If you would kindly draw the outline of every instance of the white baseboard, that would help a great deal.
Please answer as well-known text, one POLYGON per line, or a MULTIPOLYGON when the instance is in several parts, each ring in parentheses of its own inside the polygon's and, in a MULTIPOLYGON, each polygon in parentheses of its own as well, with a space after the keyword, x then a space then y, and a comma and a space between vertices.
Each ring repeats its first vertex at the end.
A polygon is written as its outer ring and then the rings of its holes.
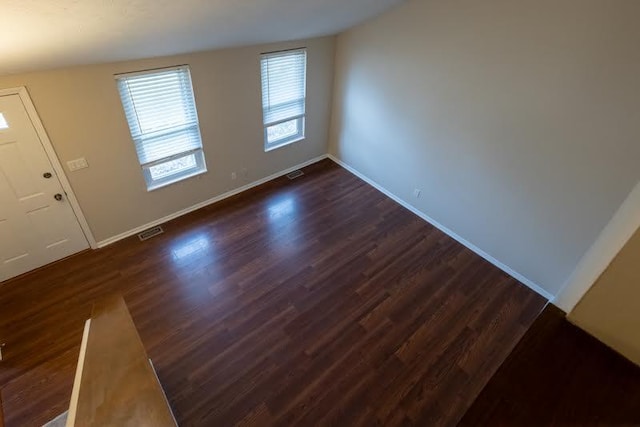
POLYGON ((601 232, 596 240, 579 262, 576 268, 564 285, 553 303, 567 313, 570 313, 584 295, 597 280, 640 226, 640 183, 638 183, 630 193, 609 222, 601 232))
POLYGON ((272 180, 293 171, 310 165, 324 159, 328 158, 380 191, 384 194, 472 251, 530 288, 548 300, 553 300, 554 296, 535 283, 488 254, 416 208, 389 191, 385 188, 332 155, 328 154, 319 156, 310 160, 235 189, 156 220, 98 242, 97 246, 101 248, 139 233, 147 229, 164 223, 240 193, 272 180))
POLYGON ((220 201, 248 190, 291 172, 305 167, 318 162, 328 157, 328 155, 322 155, 302 163, 263 178, 232 190, 179 211, 156 220, 98 242, 96 247, 102 248, 116 242, 137 234, 148 229, 162 224, 179 217, 220 201))
POLYGON ((555 297, 543 288, 485 252, 446 227, 436 221, 410 204, 398 197, 376 182, 372 180, 334 156, 329 153, 328 158, 335 162, 345 169, 369 184, 384 194, 455 240, 475 253, 525 285, 551 302, 555 297))

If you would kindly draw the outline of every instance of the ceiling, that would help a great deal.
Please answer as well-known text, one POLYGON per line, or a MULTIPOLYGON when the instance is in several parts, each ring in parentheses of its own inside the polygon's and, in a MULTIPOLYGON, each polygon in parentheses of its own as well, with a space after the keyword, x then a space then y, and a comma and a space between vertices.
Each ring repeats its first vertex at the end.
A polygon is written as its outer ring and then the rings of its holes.
POLYGON ((49 68, 149 57, 235 46, 290 40, 337 33, 381 13, 402 0, 1 0, 0 5, 2 20, 0 27, 0 75, 49 68))

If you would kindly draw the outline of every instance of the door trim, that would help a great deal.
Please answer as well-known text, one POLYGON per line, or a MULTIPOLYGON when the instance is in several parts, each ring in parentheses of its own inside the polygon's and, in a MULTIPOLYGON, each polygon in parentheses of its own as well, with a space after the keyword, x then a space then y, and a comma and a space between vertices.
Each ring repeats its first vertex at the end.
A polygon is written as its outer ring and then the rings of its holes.
POLYGON ((50 161, 60 183, 66 194, 75 216, 89 244, 92 249, 97 249, 97 244, 71 186, 67 178, 63 167, 48 136, 25 86, 13 88, 0 89, 0 96, 14 95, 18 95, 37 134, 45 152, 50 161))

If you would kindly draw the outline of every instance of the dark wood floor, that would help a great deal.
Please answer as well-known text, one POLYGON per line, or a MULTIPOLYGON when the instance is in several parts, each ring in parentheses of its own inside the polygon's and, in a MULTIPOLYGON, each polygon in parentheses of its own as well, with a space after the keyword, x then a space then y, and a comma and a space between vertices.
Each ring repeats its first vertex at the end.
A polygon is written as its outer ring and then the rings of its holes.
POLYGON ((461 422, 462 426, 640 426, 640 368, 568 322, 562 312, 550 304, 535 322, 516 348, 479 396, 461 422))
POLYGON ((0 340, 6 343, 4 361, 0 363, 0 386, 7 426, 36 426, 64 411, 68 405, 83 326, 96 299, 114 292, 122 292, 181 426, 272 425, 455 425, 542 309, 545 300, 327 159, 306 169, 306 175, 292 182, 282 178, 164 225, 167 233, 143 243, 131 238, 101 250, 87 252, 0 286, 0 340))

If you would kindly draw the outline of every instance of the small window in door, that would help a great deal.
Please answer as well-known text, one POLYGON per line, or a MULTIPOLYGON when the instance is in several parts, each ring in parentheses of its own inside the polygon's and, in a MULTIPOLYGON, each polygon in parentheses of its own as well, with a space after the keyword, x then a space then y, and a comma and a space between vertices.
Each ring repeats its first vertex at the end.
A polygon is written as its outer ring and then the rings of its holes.
POLYGON ((1 112, 0 115, 0 129, 8 129, 9 127, 9 126, 3 114, 1 112))

